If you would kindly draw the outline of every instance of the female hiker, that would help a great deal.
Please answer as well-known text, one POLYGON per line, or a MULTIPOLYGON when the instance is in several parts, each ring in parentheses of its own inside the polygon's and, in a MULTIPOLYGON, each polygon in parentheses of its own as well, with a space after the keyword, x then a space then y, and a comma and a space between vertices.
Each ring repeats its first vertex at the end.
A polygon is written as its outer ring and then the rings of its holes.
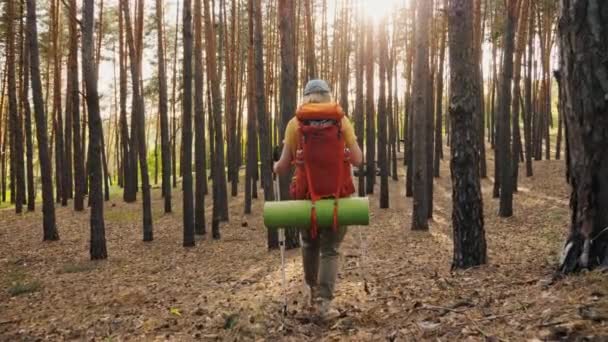
POLYGON ((346 226, 340 226, 337 220, 338 198, 348 197, 355 191, 351 176, 351 165, 359 166, 362 162, 362 152, 357 142, 353 127, 340 106, 332 101, 329 87, 324 80, 312 80, 305 86, 303 101, 296 114, 287 124, 283 148, 280 159, 274 164, 273 171, 277 174, 287 173, 294 164, 295 173, 290 189, 291 199, 308 199, 314 202, 323 198, 335 198, 333 227, 318 227, 316 223, 316 213, 313 205, 310 229, 301 229, 303 266, 305 280, 310 289, 311 304, 324 319, 336 318, 340 313, 331 306, 338 269, 339 247, 346 233, 346 226))

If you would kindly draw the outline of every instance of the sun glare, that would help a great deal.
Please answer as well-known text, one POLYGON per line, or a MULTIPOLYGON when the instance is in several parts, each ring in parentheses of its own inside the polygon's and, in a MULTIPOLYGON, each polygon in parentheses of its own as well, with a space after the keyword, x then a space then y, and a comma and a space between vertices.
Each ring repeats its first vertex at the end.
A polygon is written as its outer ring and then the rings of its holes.
POLYGON ((374 20, 374 22, 378 22, 384 18, 393 14, 397 6, 402 6, 407 3, 407 0, 362 0, 360 4, 361 4, 364 16, 365 16, 374 20))

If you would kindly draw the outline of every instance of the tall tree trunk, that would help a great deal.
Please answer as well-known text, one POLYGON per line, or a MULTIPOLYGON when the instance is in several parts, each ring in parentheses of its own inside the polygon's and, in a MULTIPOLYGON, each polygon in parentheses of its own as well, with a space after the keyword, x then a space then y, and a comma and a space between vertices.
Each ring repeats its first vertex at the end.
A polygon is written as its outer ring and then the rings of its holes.
POLYGON ((316 65, 314 37, 314 26, 312 18, 313 14, 312 0, 304 0, 305 18, 306 45, 306 56, 305 54, 306 62, 306 67, 308 81, 317 77, 316 65))
POLYGON ((153 241, 153 229, 149 177, 147 161, 146 143, 145 136, 145 109, 143 97, 140 92, 141 88, 140 83, 141 78, 139 69, 137 64, 138 58, 132 30, 128 0, 122 0, 122 6, 127 34, 127 42, 129 49, 133 94, 133 110, 132 114, 135 118, 133 129, 136 133, 133 137, 137 136, 137 145, 142 183, 143 225, 143 241, 153 241))
POLYGON ((559 268, 561 272, 568 273, 584 268, 591 268, 601 265, 608 266, 608 235, 604 233, 608 224, 608 213, 605 209, 608 205, 608 116, 608 102, 606 102, 608 63, 605 57, 605 48, 608 44, 608 35, 604 34, 608 29, 608 3, 599 1, 585 0, 561 0, 561 14, 559 22, 560 60, 560 93, 565 122, 568 151, 569 174, 568 179, 572 189, 570 203, 572 213, 570 235, 565 245, 559 268))
POLYGON ((238 61, 236 60, 237 46, 237 41, 238 29, 236 25, 237 15, 236 1, 232 1, 230 24, 230 34, 225 35, 227 40, 226 45, 229 50, 226 55, 226 102, 227 124, 227 138, 229 179, 231 183, 231 196, 235 197, 238 193, 239 172, 237 156, 239 146, 237 140, 237 86, 239 74, 237 71, 238 67, 238 61))
MULTIPOLYGON (((24 114, 25 135, 26 147, 27 189, 27 211, 35 211, 36 190, 34 181, 33 150, 31 109, 29 99, 29 82, 30 74, 29 70, 30 66, 29 47, 27 43, 27 39, 28 32, 23 29, 22 64, 23 71, 22 80, 22 88, 21 101, 24 114)), ((3 96, 3 89, 0 95, 0 97, 3 96)), ((23 14, 23 3, 22 5, 22 16, 23 14)), ((21 20, 21 25, 23 25, 23 20, 21 20)), ((0 116, 0 124, 1 122, 1 114, 0 116)))
MULTIPOLYGON (((206 46, 207 76, 210 82, 210 87, 212 100, 211 104, 213 112, 215 147, 214 159, 213 184, 214 189, 213 218, 214 222, 219 221, 228 221, 229 216, 228 211, 227 194, 226 175, 224 159, 224 142, 222 126, 222 103, 216 57, 216 39, 214 29, 212 25, 212 13, 209 9, 208 1, 205 0, 204 11, 206 46)), ((212 232, 213 238, 220 239, 219 225, 213 224, 214 231, 212 232)))
POLYGON ((479 67, 475 63, 472 53, 474 44, 471 33, 473 29, 472 18, 466 14, 471 12, 473 5, 473 0, 451 0, 449 7, 449 25, 450 37, 449 41, 450 67, 450 94, 451 98, 449 112, 451 124, 451 175, 453 187, 452 192, 452 217, 454 250, 453 254, 452 269, 468 268, 487 263, 482 197, 478 164, 478 144, 471 144, 472 137, 477 137, 478 128, 476 114, 480 109, 474 108, 480 104, 477 95, 481 86, 475 70, 479 67))
POLYGON ((177 114, 176 110, 177 106, 177 59, 179 28, 180 1, 177 0, 176 22, 175 31, 173 51, 172 90, 172 124, 171 153, 172 169, 173 188, 177 188, 177 114))
POLYGON ((61 22, 59 12, 59 0, 56 0, 51 2, 52 22, 52 45, 54 69, 53 82, 54 80, 53 91, 53 109, 55 120, 55 140, 56 180, 57 200, 63 206, 67 206, 68 197, 67 188, 67 184, 68 180, 66 171, 64 129, 62 114, 61 87, 62 89, 62 55, 61 22))
POLYGON ((195 0, 194 7, 194 31, 195 49, 194 57, 195 73, 194 77, 195 97, 195 111, 194 115, 195 129, 195 172, 196 176, 195 199, 194 224, 195 233, 201 235, 206 234, 205 215, 205 190, 206 178, 205 161, 206 157, 205 144, 205 128, 203 98, 204 94, 203 90, 204 86, 203 71, 203 53, 202 38, 203 34, 202 21, 202 5, 201 0, 195 0))
POLYGON ((529 21, 528 25, 529 29, 528 40, 527 68, 527 72, 525 80, 525 97, 524 101, 525 105, 524 128, 525 154, 526 176, 530 178, 533 174, 532 160, 533 156, 532 124, 533 109, 532 98, 532 70, 534 51, 533 53, 534 45, 534 2, 530 2, 530 6, 529 21))
POLYGON ((374 45, 374 27, 372 19, 368 19, 368 23, 366 24, 367 32, 367 36, 366 40, 367 44, 366 67, 366 194, 374 194, 374 189, 376 174, 376 161, 375 154, 376 150, 375 137, 375 121, 374 88, 374 67, 375 56, 374 52, 376 48, 374 45))
POLYGON ((92 260, 107 258, 103 210, 102 167, 102 149, 101 142, 103 133, 99 105, 99 98, 97 88, 96 64, 93 51, 94 45, 93 39, 95 18, 94 17, 94 0, 84 0, 82 14, 82 60, 83 78, 85 83, 87 96, 86 99, 89 117, 88 123, 89 129, 89 162, 91 216, 90 217, 90 256, 92 260))
POLYGON ((408 46, 406 49, 407 53, 406 64, 406 72, 407 88, 405 96, 404 138, 405 142, 405 150, 404 163, 407 167, 406 174, 406 197, 413 197, 413 161, 413 96, 412 92, 413 86, 413 65, 416 42, 416 13, 418 1, 411 1, 410 6, 411 28, 408 35, 410 36, 409 41, 406 39, 408 46))
MULTIPOLYGON (((295 64, 295 51, 296 47, 295 34, 295 0, 279 0, 278 5, 278 13, 280 40, 281 66, 280 83, 280 117, 279 142, 283 141, 287 124, 294 114, 296 110, 297 92, 297 70, 295 64)), ((288 228, 286 231, 286 248, 295 248, 299 246, 299 230, 295 228, 288 228)), ((279 177, 281 199, 286 200, 290 198, 289 188, 291 180, 291 171, 290 174, 279 177)))
MULTIPOLYGON (((81 149, 80 101, 78 66, 78 36, 77 7, 76 0, 70 0, 68 9, 69 17, 69 32, 70 36, 69 41, 70 51, 68 59, 68 71, 67 80, 69 92, 66 102, 66 139, 67 137, 67 119, 69 116, 71 123, 71 129, 73 154, 74 182, 74 211, 80 211, 84 210, 84 180, 85 176, 84 161, 84 155, 81 149)), ((68 154, 72 152, 70 148, 68 153, 66 153, 66 158, 69 158, 68 154)), ((70 146, 70 141, 66 140, 66 146, 70 146)))
MULTIPOLYGON (((183 93, 182 106, 182 137, 183 155, 181 161, 181 165, 183 176, 183 247, 189 247, 195 246, 194 210, 193 193, 192 168, 192 51, 193 46, 192 27, 192 9, 191 0, 184 0, 183 5, 182 36, 183 34, 183 93)), ((196 0, 198 9, 200 12, 200 0, 196 0)), ((199 92, 203 91, 200 88, 199 92)))
POLYGON ((396 90, 397 86, 397 78, 392 76, 397 73, 397 69, 395 65, 397 57, 396 50, 396 31, 393 26, 393 36, 390 48, 387 47, 390 58, 389 59, 387 69, 388 93, 387 105, 389 134, 388 163, 391 175, 394 181, 398 181, 397 168, 397 134, 397 128, 398 126, 396 118, 398 117, 397 102, 397 94, 396 90), (395 93, 392 92, 395 87, 395 93))
MULTIPOLYGON (((443 22, 439 24, 440 35, 439 52, 439 58, 436 90, 435 123, 435 135, 434 162, 433 166, 434 172, 434 177, 440 177, 440 162, 442 155, 443 144, 442 142, 443 102, 444 74, 444 67, 446 44, 446 38, 447 32, 446 28, 447 22, 447 17, 444 17, 443 22)), ((447 10, 447 0, 444 0, 444 9, 447 10)))
POLYGON ((2 82, 2 86, 0 90, 0 138, 1 142, 0 149, 0 191, 1 195, 0 202, 6 202, 6 164, 7 154, 6 152, 8 124, 8 114, 3 117, 4 112, 5 114, 5 107, 4 103, 5 97, 4 95, 7 82, 7 72, 8 64, 9 63, 5 62, 3 72, 2 82), (4 131, 1 129, 4 128, 4 131))
POLYGON ((14 25, 16 14, 13 1, 8 1, 6 10, 7 26, 7 68, 9 117, 11 144, 11 157, 14 167, 11 171, 15 171, 15 210, 17 214, 21 213, 25 197, 24 157, 22 124, 18 106, 16 79, 15 71, 16 67, 15 60, 16 50, 14 38, 17 34, 14 25))
POLYGON ((412 230, 428 230, 429 203, 428 184, 428 165, 427 160, 428 156, 427 146, 428 142, 427 135, 428 130, 426 121, 430 119, 427 93, 431 77, 429 66, 429 47, 430 35, 431 3, 427 1, 419 1, 417 8, 416 18, 417 23, 416 32, 416 53, 414 69, 413 86, 414 91, 413 98, 413 131, 412 142, 413 152, 412 165, 407 165, 412 168, 413 195, 412 230))
MULTIPOLYGON (((256 192, 255 187, 255 174, 257 166, 257 157, 256 120, 256 114, 254 90, 255 83, 254 72, 254 61, 253 52, 252 35, 248 34, 249 39, 247 61, 247 139, 246 162, 245 188, 244 211, 245 214, 251 214, 252 198, 256 192)), ((250 16, 248 22, 249 28, 249 32, 253 32, 253 21, 250 16)))
POLYGON ((387 37, 388 33, 386 28, 387 24, 387 19, 383 19, 378 29, 379 47, 379 83, 378 110, 378 162, 380 170, 380 208, 384 209, 389 208, 388 169, 387 146, 387 114, 386 91, 386 66, 388 59, 387 37))
POLYGON ((518 186, 518 181, 520 153, 522 148, 521 143, 520 124, 519 117, 520 113, 521 91, 521 70, 522 58, 528 34, 527 31, 529 1, 525 0, 521 0, 520 7, 521 5, 517 28, 517 39, 515 48, 513 82, 513 95, 511 107, 512 113, 513 136, 512 145, 513 191, 517 192, 518 186))
POLYGON ((38 41, 36 10, 36 0, 27 0, 27 21, 28 39, 30 58, 30 68, 36 125, 36 130, 38 145, 40 172, 42 180, 43 220, 43 241, 49 241, 60 240, 55 221, 55 210, 53 200, 52 177, 51 160, 49 156, 47 132, 47 119, 45 113, 44 103, 40 73, 40 63, 38 41))
MULTIPOLYGON (((474 59, 477 64, 477 66, 474 71, 476 74, 480 84, 483 85, 483 52, 482 45, 484 38, 483 28, 484 22, 481 16, 481 0, 475 0, 474 7, 475 20, 474 25, 474 59)), ((484 93, 483 86, 477 88, 478 92, 477 97, 479 102, 477 108, 478 111, 475 115, 479 132, 479 150, 480 156, 479 160, 480 170, 480 178, 487 178, 487 167, 485 141, 484 130, 485 117, 484 104, 484 93)), ((489 10, 486 9, 486 15, 489 10)), ((443 3, 447 5, 447 1, 443 3)))
POLYGON ((510 108, 511 100, 511 88, 513 72, 514 32, 515 34, 517 19, 517 4, 518 0, 508 0, 507 11, 507 21, 505 33, 503 59, 502 76, 500 84, 499 105, 499 117, 497 121, 497 142, 498 146, 497 151, 500 152, 497 156, 500 160, 500 195, 499 216, 504 217, 510 217, 513 213, 512 205, 513 199, 513 182, 511 144, 510 108))
MULTIPOLYGON (((274 199, 271 171, 272 167, 272 152, 270 148, 271 143, 269 133, 266 106, 264 75, 263 44, 262 19, 260 0, 249 0, 250 11, 250 15, 253 20, 253 32, 250 32, 251 37, 249 43, 253 45, 254 61, 255 97, 258 128, 261 168, 261 181, 264 191, 264 201, 273 201, 274 199)), ((268 246, 270 249, 279 247, 278 240, 278 235, 276 230, 268 230, 268 246)))
MULTIPOLYGON (((366 27, 363 21, 363 16, 359 14, 360 25, 359 34, 360 39, 357 39, 358 49, 356 63, 356 96, 355 109, 355 126, 357 138, 357 142, 360 147, 363 148, 365 128, 365 123, 364 114, 366 110, 364 106, 363 80, 365 55, 365 31, 366 27)), ((358 194, 361 198, 365 196, 365 177, 364 166, 363 163, 358 168, 358 194)))
POLYGON ((123 12, 119 9, 119 60, 120 108, 120 121, 121 143, 121 147, 123 158, 123 168, 122 172, 125 184, 123 191, 123 200, 128 203, 136 201, 136 186, 131 169, 137 166, 132 164, 131 151, 131 145, 128 128, 126 103, 127 101, 127 74, 126 65, 127 63, 126 40, 124 36, 124 19, 123 12))
POLYGON ((172 210, 172 206, 171 202, 172 198, 171 189, 171 159, 169 133, 168 110, 167 87, 166 64, 165 55, 164 32, 164 22, 163 1, 156 0, 156 10, 158 39, 158 66, 159 88, 159 107, 160 121, 162 172, 162 192, 164 200, 164 212, 169 214, 172 210))

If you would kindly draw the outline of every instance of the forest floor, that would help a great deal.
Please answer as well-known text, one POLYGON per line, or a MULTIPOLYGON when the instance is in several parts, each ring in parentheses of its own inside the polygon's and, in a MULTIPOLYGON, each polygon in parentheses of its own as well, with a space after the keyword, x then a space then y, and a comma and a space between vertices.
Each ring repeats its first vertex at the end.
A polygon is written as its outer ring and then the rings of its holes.
MULTIPOLYGON (((88 261, 89 215, 66 208, 57 208, 57 219, 61 241, 41 243, 41 211, 18 216, 8 209, 0 212, 0 341, 64 340, 135 341, 166 340, 180 341, 199 340, 384 340, 395 341, 429 340, 440 341, 467 340, 578 340, 587 337, 597 340, 608 340, 608 287, 605 273, 595 271, 556 280, 551 280, 569 224, 568 187, 565 182, 563 161, 541 161, 534 164, 534 178, 521 177, 519 192, 514 197, 514 218, 497 218, 497 200, 492 199, 492 177, 482 181, 489 264, 465 271, 450 271, 452 252, 451 229, 451 191, 448 160, 442 163, 441 178, 434 180, 434 216, 428 233, 410 231, 412 200, 404 196, 403 173, 399 182, 390 181, 391 209, 379 210, 377 196, 370 196, 371 226, 351 229, 341 248, 342 262, 335 303, 342 316, 330 322, 321 322, 308 315, 305 305, 307 293, 303 282, 299 249, 287 252, 288 314, 283 320, 279 251, 267 252, 266 233, 261 217, 262 199, 254 201, 254 215, 244 217, 242 195, 230 201, 231 222, 222 226, 222 240, 214 241, 208 236, 197 241, 196 248, 182 248, 181 191, 174 191, 174 214, 163 215, 159 189, 153 192, 154 242, 141 242, 141 203, 125 204, 117 195, 106 205, 105 217, 109 259, 101 262, 88 261)), ((488 169, 493 170, 493 161, 488 159, 488 169)))

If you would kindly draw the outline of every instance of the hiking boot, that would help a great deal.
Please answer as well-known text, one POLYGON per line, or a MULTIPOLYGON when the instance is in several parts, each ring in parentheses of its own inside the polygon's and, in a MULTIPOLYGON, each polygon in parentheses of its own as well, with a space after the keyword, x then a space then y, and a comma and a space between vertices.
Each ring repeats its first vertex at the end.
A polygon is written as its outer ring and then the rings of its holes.
POLYGON ((318 314, 324 321, 328 321, 336 319, 340 317, 341 313, 336 309, 331 306, 331 301, 327 299, 320 299, 317 303, 317 309, 318 314))
POLYGON ((311 286, 310 288, 310 292, 309 305, 312 307, 314 307, 317 301, 319 294, 318 288, 316 287, 311 286))

